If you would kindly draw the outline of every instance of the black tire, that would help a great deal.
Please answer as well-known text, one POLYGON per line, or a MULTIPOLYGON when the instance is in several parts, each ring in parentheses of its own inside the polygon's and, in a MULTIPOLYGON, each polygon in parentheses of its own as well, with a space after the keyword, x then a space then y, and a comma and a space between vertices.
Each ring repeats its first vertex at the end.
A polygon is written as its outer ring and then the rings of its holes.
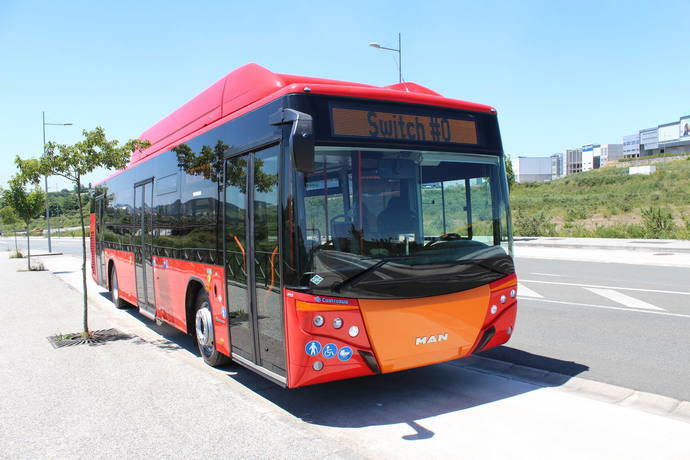
POLYGON ((206 364, 215 367, 221 366, 229 361, 228 357, 219 352, 215 348, 215 336, 213 320, 208 294, 205 290, 201 289, 197 295, 195 305, 195 309, 194 328, 193 333, 200 353, 206 364))
POLYGON ((111 298, 115 307, 119 309, 123 309, 128 308, 129 304, 120 298, 119 293, 119 287, 117 275, 114 265, 111 269, 110 278, 110 288, 111 298))

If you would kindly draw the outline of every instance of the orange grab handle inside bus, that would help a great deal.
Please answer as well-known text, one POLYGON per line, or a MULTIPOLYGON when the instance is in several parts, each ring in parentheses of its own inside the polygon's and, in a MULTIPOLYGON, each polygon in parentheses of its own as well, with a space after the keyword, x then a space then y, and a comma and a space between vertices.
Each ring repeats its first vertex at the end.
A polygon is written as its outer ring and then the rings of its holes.
POLYGON ((246 267, 246 259, 245 250, 243 246, 239 240, 236 235, 232 235, 232 237, 239 248, 243 256, 243 262, 246 267))

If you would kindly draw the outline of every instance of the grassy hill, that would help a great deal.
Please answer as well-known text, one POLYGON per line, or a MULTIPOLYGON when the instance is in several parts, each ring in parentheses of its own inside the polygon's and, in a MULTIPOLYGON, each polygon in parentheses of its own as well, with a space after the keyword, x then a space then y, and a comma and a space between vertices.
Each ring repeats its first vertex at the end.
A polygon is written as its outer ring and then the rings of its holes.
POLYGON ((552 182, 540 183, 515 184, 511 192, 511 200, 514 234, 524 236, 560 236, 626 238, 665 238, 690 239, 690 159, 656 164, 657 171, 651 175, 629 175, 627 167, 612 167, 575 174, 552 182))

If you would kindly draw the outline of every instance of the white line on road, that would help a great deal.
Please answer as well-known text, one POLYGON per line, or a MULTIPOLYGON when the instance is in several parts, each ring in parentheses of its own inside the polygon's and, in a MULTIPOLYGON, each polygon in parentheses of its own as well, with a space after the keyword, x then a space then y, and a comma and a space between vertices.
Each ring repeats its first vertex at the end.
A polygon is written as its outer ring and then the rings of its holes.
POLYGON ((559 277, 563 275, 554 274, 544 273, 535 272, 532 272, 529 274, 536 275, 544 276, 559 277))
POLYGON ((615 289, 622 290, 628 290, 646 292, 650 292, 671 294, 690 295, 690 292, 684 291, 671 291, 663 290, 647 289, 626 287, 616 286, 607 286, 584 284, 573 283, 555 282, 535 280, 531 280, 521 279, 520 282, 526 282, 548 284, 575 286, 589 288, 615 289))
POLYGON ((518 283, 518 286, 517 291, 521 296, 535 298, 543 298, 543 296, 532 290, 528 288, 521 283, 518 283))
POLYGON ((589 291, 631 308, 651 310, 662 311, 667 311, 664 309, 648 303, 613 290, 608 289, 588 288, 584 288, 589 291))
MULTIPOLYGON (((559 301, 543 299, 527 298, 522 299, 528 301, 561 304, 566 305, 581 306, 594 308, 615 310, 648 314, 652 314, 666 316, 677 317, 690 318, 690 315, 657 311, 645 310, 638 310, 630 308, 600 305, 563 301, 559 301)), ((517 299, 521 299, 519 295, 517 299)))

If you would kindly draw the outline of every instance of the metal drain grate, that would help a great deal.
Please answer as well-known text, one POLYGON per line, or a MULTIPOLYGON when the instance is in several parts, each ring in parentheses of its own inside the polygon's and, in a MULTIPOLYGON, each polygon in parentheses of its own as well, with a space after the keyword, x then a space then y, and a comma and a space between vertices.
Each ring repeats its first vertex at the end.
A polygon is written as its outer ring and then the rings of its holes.
POLYGON ((82 333, 57 334, 57 335, 47 337, 50 344, 56 349, 70 346, 87 344, 88 345, 99 345, 113 341, 128 340, 135 337, 134 335, 122 333, 116 329, 113 328, 109 329, 92 331, 90 337, 82 337, 82 333))

